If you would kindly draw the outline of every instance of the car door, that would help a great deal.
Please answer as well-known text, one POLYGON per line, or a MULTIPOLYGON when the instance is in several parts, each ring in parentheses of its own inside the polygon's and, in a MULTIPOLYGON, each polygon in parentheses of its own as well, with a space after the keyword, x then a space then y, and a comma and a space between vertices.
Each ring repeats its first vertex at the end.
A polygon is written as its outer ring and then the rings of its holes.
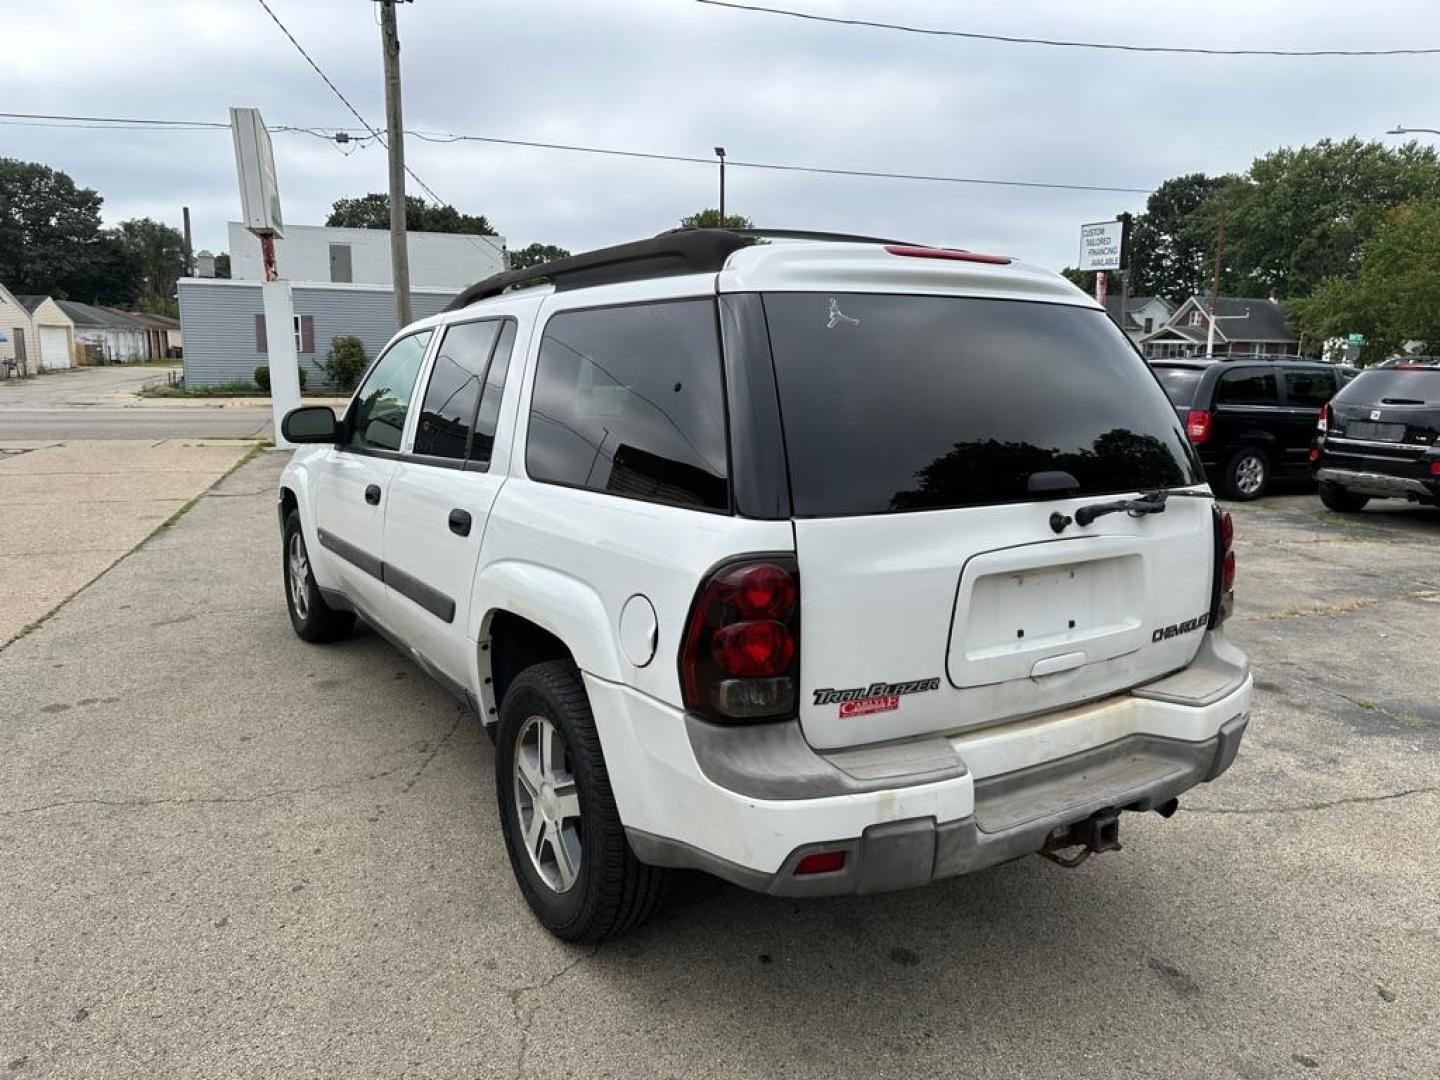
POLYGON ((314 513, 318 540, 335 568, 347 596, 369 616, 389 625, 383 576, 384 505, 398 461, 405 426, 416 381, 432 332, 425 330, 396 339, 375 363, 352 401, 341 428, 340 442, 315 465, 314 513))
POLYGON ((1325 368, 1296 368, 1284 369, 1281 380, 1283 424, 1280 435, 1283 445, 1284 464, 1290 468, 1304 468, 1308 463, 1309 450, 1314 437, 1319 410, 1333 397, 1337 389, 1336 373, 1325 368))
POLYGON ((1223 458, 1215 463, 1222 468, 1232 454, 1243 445, 1258 445, 1264 448, 1276 466, 1283 463, 1280 456, 1280 441, 1276 433, 1280 401, 1277 375, 1273 369, 1248 366, 1225 370, 1217 383, 1213 410, 1210 443, 1223 458))
POLYGON ((475 647, 466 637, 470 600, 480 547, 491 508, 504 480, 504 462, 495 462, 495 446, 502 416, 501 407, 518 324, 513 317, 492 317, 453 323, 445 327, 428 372, 410 451, 397 462, 385 511, 384 554, 388 607, 403 638, 444 676, 464 689, 474 685, 475 647))

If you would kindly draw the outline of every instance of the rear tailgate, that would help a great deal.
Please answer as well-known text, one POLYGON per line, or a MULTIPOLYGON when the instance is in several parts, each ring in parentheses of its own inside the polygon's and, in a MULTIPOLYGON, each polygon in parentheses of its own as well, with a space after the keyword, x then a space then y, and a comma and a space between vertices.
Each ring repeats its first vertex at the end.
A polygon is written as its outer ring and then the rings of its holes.
POLYGON ((1368 371, 1345 387, 1330 403, 1330 419, 1325 439, 1327 463, 1340 467, 1427 480, 1433 479, 1429 466, 1440 446, 1440 369, 1391 368, 1368 371))
POLYGON ((1186 666, 1199 646, 1210 599, 1213 551, 1211 503, 1203 499, 1172 498, 1164 513, 1132 518, 1120 513, 1102 518, 1082 534, 1057 538, 1047 523, 1051 511, 1069 514, 1089 500, 796 522, 796 537, 802 583, 802 724, 808 739, 819 747, 839 747, 939 731, 960 731, 1111 694, 1186 666))
POLYGON ((973 728, 1112 694, 1184 667, 1200 646, 1213 575, 1213 506, 1208 498, 1171 497, 1164 512, 1133 517, 1121 512, 1053 530, 1050 516, 1154 488, 1206 490, 1171 403, 1105 313, 1068 305, 953 297, 784 292, 765 298, 786 440, 801 584, 801 722, 808 741, 822 749, 973 728))

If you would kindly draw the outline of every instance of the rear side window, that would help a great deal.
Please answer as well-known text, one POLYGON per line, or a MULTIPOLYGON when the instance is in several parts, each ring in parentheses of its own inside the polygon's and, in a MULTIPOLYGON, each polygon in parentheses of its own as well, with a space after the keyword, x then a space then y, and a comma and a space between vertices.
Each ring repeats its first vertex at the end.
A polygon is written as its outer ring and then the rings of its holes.
POLYGON ((1177 407, 1189 406, 1194 400, 1197 388, 1204 374, 1203 369, 1188 367, 1169 367, 1155 366, 1153 370, 1170 400, 1177 407))
POLYGON ((657 502, 716 510, 729 510, 725 407, 714 300, 685 300, 566 312, 556 315, 547 324, 540 347, 528 428, 526 466, 532 479, 657 502))
POLYGON ((1035 473, 1061 471, 1073 474, 1076 494, 1087 495, 1197 483, 1200 475, 1172 406, 1123 334, 1103 312, 1065 305, 969 298, 857 294, 783 293, 765 295, 795 512, 804 516, 859 515, 1036 500, 1028 482, 1035 473))
POLYGON ((1273 372, 1228 372, 1220 378, 1215 402, 1220 405, 1277 405, 1279 401, 1277 379, 1273 372))
POLYGON ((516 332, 515 320, 506 320, 494 351, 486 378, 474 429, 474 436, 470 456, 472 461, 488 464, 492 455, 498 423, 500 404, 503 394, 516 332))
POLYGON ((471 431, 492 351, 500 328, 498 320, 454 324, 446 329, 434 361, 414 441, 415 454, 459 460, 467 458, 471 431))
POLYGON ((1335 392, 1335 378, 1333 373, 1328 371, 1298 370, 1290 370, 1283 373, 1283 379, 1287 403, 1294 407, 1311 407, 1318 408, 1328 402, 1335 392))

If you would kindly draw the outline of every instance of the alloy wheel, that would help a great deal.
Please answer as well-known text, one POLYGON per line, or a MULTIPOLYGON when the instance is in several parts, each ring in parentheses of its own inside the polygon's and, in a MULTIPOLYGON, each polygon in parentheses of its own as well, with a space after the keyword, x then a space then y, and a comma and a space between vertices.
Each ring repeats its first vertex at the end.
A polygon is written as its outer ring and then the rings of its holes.
POLYGON ((545 883, 556 893, 566 893, 578 879, 582 856, 581 815, 577 784, 570 765, 563 735, 549 719, 535 714, 523 723, 516 739, 513 770, 513 789, 522 842, 534 868, 545 883))
POLYGON ((302 622, 309 617, 309 601, 308 584, 309 572, 308 559, 302 536, 298 531, 291 534, 288 555, 289 580, 288 584, 291 601, 296 614, 302 622))
POLYGON ((1253 496, 1259 492, 1263 484, 1265 472, 1265 465, 1262 459, 1253 453, 1243 457, 1236 467, 1235 478, 1236 486, 1241 493, 1248 496, 1253 496))

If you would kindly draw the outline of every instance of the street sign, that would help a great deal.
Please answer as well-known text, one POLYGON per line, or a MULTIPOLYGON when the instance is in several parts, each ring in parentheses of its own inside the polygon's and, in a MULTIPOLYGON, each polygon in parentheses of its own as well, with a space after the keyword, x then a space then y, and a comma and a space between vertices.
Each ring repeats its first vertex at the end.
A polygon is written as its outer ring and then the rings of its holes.
POLYGON ((1123 238, 1123 221, 1115 220, 1082 225, 1079 267, 1080 271, 1103 271, 1120 269, 1123 238))
POLYGON ((1360 333, 1350 333, 1347 338, 1347 344, 1354 346, 1362 346, 1366 344, 1366 339, 1364 335, 1360 333))
POLYGON ((243 225, 256 236, 283 238, 283 225, 273 153, 268 132, 257 109, 232 107, 230 111, 233 140, 240 186, 243 225))

